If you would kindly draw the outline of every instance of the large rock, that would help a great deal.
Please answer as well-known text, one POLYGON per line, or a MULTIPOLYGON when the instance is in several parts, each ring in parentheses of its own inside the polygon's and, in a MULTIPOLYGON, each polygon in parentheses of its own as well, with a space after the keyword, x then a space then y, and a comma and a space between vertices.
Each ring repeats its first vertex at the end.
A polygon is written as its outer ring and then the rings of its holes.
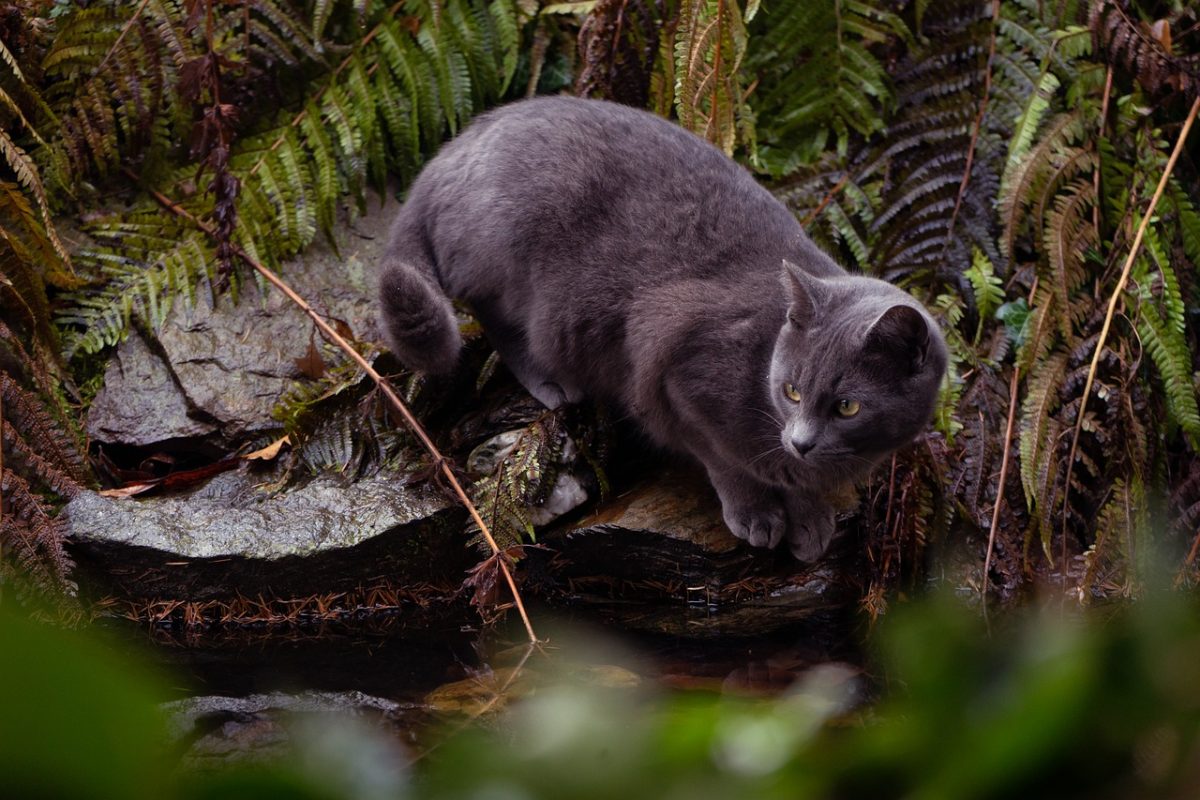
POLYGON ((411 755, 401 742, 412 739, 413 731, 427 722, 425 710, 357 692, 306 692, 293 694, 277 692, 239 698, 216 696, 190 698, 164 704, 172 738, 185 749, 181 765, 190 770, 226 770, 233 764, 260 762, 269 764, 284 758, 312 775, 315 782, 334 783, 349 787, 346 794, 361 797, 402 797, 411 755))
POLYGON ((674 635, 697 636, 759 635, 844 605, 849 598, 849 588, 840 575, 841 564, 836 557, 814 566, 800 565, 785 549, 772 552, 749 546, 732 535, 722 521, 719 500, 701 473, 683 468, 673 468, 647 478, 607 501, 582 519, 563 526, 544 540, 555 556, 542 575, 553 596, 573 605, 589 606, 622 625, 674 635))
MULTIPOLYGON (((274 288, 263 294, 252 284, 244 286, 236 304, 227 293, 214 304, 208 292, 198 291, 195 306, 178 301, 160 331, 153 335, 136 332, 120 345, 106 372, 104 385, 89 410, 88 431, 93 440, 103 443, 146 447, 175 445, 181 440, 210 436, 217 445, 240 441, 254 432, 277 426, 269 412, 300 373, 295 360, 306 356, 310 341, 321 341, 308 317, 274 288)), ((338 253, 322 239, 280 270, 291 286, 323 313, 346 323, 357 337, 371 342, 380 338, 375 318, 375 273, 386 239, 386 229, 397 204, 388 203, 338 232, 338 253)))
POLYGON ((81 571, 81 582, 94 593, 112 595, 123 600, 204 602, 241 596, 271 600, 327 595, 381 582, 396 586, 439 583, 451 591, 471 562, 461 535, 466 513, 427 482, 405 485, 401 477, 387 472, 353 482, 331 474, 273 492, 259 488, 260 478, 246 468, 221 475, 194 491, 145 499, 108 497, 85 491, 70 502, 63 513, 71 529, 71 546, 81 571))

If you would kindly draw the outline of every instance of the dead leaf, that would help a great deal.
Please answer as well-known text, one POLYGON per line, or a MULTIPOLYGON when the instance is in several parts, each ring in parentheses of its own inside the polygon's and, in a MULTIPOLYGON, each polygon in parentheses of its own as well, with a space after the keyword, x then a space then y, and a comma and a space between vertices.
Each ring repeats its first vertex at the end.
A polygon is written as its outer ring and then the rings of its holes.
POLYGON ((329 316, 328 321, 337 333, 348 341, 355 341, 355 337, 352 329, 348 323, 341 319, 329 316))
POLYGON ((326 364, 314 341, 311 337, 308 348, 304 357, 294 359, 294 363, 301 374, 313 380, 318 380, 323 376, 326 370, 326 364))
POLYGON ((117 488, 102 490, 97 493, 101 496, 108 497, 125 498, 141 494, 160 485, 161 480, 148 481, 128 484, 117 488))
POLYGON ((1166 19, 1161 19, 1154 22, 1150 27, 1153 37, 1158 40, 1164 49, 1168 54, 1172 53, 1172 38, 1169 23, 1166 19))
POLYGON ((286 435, 281 437, 265 447, 240 457, 244 460, 260 460, 269 461, 276 458, 284 444, 291 445, 289 437, 286 435))
POLYGON ((609 689, 624 689, 635 688, 641 685, 643 679, 638 674, 618 665, 604 664, 592 664, 578 667, 572 671, 572 677, 593 686, 609 689))
POLYGON ((426 696, 425 703, 438 712, 450 714, 458 713, 476 716, 489 711, 502 709, 510 701, 526 695, 533 689, 533 682, 527 674, 515 668, 502 668, 492 672, 483 672, 477 675, 439 687, 426 696))

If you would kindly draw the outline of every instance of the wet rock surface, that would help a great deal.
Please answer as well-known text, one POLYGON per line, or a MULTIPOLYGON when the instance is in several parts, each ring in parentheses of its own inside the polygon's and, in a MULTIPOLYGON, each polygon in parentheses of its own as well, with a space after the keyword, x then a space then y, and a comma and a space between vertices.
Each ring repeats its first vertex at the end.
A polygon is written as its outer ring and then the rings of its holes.
POLYGON ((422 708, 368 695, 358 691, 338 692, 307 691, 293 694, 277 692, 240 697, 209 696, 196 697, 164 704, 171 737, 187 746, 183 764, 188 769, 226 769, 231 763, 275 760, 285 756, 310 754, 326 759, 337 754, 339 744, 359 751, 346 756, 374 772, 384 771, 399 786, 411 756, 402 743, 427 716, 422 708))
MULTIPOLYGON (((307 354, 313 328, 311 321, 279 292, 245 285, 236 304, 228 293, 213 302, 209 294, 200 290, 192 307, 178 301, 158 334, 135 333, 120 345, 106 371, 104 385, 89 410, 88 433, 95 442, 141 447, 168 446, 179 439, 209 437, 225 445, 252 433, 277 426, 269 414, 281 395, 300 374, 296 361, 307 354)), ((322 239, 281 270, 282 276, 321 313, 346 323, 358 338, 372 342, 380 338, 374 314, 375 272, 386 238, 387 225, 397 206, 393 201, 346 226, 338 237, 338 252, 322 239)))
POLYGON ((469 558, 463 551, 461 534, 466 514, 428 483, 405 484, 403 477, 385 472, 355 482, 328 473, 278 491, 268 491, 248 468, 218 476, 195 490, 145 499, 105 497, 93 492, 80 493, 63 511, 71 530, 72 550, 86 579, 99 591, 127 598, 172 598, 196 602, 233 596, 296 597, 342 591, 377 579, 399 584, 457 579, 469 558))
POLYGON ((606 502, 581 519, 558 529, 546 540, 555 555, 545 566, 548 581, 561 601, 593 607, 628 626, 675 635, 698 636, 754 635, 784 627, 843 605, 849 597, 837 558, 810 567, 799 563, 784 550, 773 552, 750 547, 732 535, 724 525, 716 495, 700 473, 678 467, 644 480, 606 502))

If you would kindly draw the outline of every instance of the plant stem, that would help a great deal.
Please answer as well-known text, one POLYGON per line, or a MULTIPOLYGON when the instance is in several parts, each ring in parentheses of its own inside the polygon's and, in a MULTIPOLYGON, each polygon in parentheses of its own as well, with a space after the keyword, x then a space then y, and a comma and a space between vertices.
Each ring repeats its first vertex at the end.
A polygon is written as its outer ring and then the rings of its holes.
POLYGON ((1008 469, 1010 461, 1012 438, 1016 414, 1020 371, 1014 364, 1010 387, 1010 397, 1001 467, 994 508, 990 525, 981 586, 981 600, 983 612, 986 618, 988 591, 990 580, 990 567, 1001 508, 1003 502, 1008 469))
POLYGON ((1117 306, 1140 248, 1144 234, 1166 187, 1188 135, 1200 109, 1200 96, 1193 103, 1154 193, 1139 225, 1119 278, 1110 297, 1106 313, 1087 376, 1074 428, 1068 461, 1064 492, 1062 524, 1062 580, 1065 589, 1067 577, 1067 560, 1068 505, 1072 474, 1087 403, 1115 312, 1117 306))

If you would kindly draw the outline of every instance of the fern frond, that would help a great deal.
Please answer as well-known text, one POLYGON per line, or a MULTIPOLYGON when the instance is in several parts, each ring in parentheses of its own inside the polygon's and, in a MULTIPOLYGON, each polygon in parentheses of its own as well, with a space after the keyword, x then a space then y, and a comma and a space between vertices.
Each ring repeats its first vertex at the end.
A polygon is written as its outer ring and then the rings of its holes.
MULTIPOLYGON (((0 127, 0 155, 14 172, 19 182, 34 198, 40 211, 43 223, 41 230, 52 245, 56 254, 60 269, 50 268, 45 271, 47 277, 53 280, 65 269, 67 273, 71 273, 71 258, 59 238, 50 215, 49 202, 36 165, 26 152, 15 143, 4 130, 0 127)), ((70 281, 59 278, 60 285, 68 285, 70 281)))
POLYGON ((1191 350, 1183 334, 1149 302, 1143 302, 1139 307, 1136 321, 1138 333, 1162 380, 1170 417, 1184 432, 1193 449, 1200 449, 1200 409, 1197 404, 1195 383, 1193 378, 1191 350))
POLYGON ((1058 430, 1051 427, 1051 416, 1059 405, 1059 391, 1066 372, 1067 354, 1059 352, 1040 362, 1029 378, 1025 397, 1022 402, 1020 424, 1020 474, 1027 505, 1030 510, 1046 510, 1052 506, 1053 498, 1048 496, 1047 475, 1050 471, 1044 460, 1057 458, 1057 448, 1053 439, 1058 430))
POLYGON ((61 520, 52 517, 48 509, 22 477, 6 467, 0 474, 0 506, 3 513, 0 522, 0 551, 5 556, 0 562, 0 575, 15 582, 18 587, 29 586, 35 593, 53 597, 74 596, 78 588, 68 577, 74 565, 64 548, 67 529, 61 520), (12 566, 18 569, 13 573, 12 566))
MULTIPOLYGON (((536 533, 530 510, 545 501, 558 478, 563 453, 569 439, 563 418, 558 412, 548 412, 535 420, 522 430, 506 455, 499 460, 492 472, 474 483, 470 490, 471 498, 503 551, 522 543, 523 539, 536 541, 536 533)), ((481 533, 472 525, 472 544, 481 547, 485 546, 481 533)))
POLYGON ((739 132, 739 119, 745 117, 741 67, 746 52, 747 36, 742 13, 736 0, 682 0, 675 38, 675 105, 681 124, 731 154, 739 141, 745 141, 745 132, 739 132))

